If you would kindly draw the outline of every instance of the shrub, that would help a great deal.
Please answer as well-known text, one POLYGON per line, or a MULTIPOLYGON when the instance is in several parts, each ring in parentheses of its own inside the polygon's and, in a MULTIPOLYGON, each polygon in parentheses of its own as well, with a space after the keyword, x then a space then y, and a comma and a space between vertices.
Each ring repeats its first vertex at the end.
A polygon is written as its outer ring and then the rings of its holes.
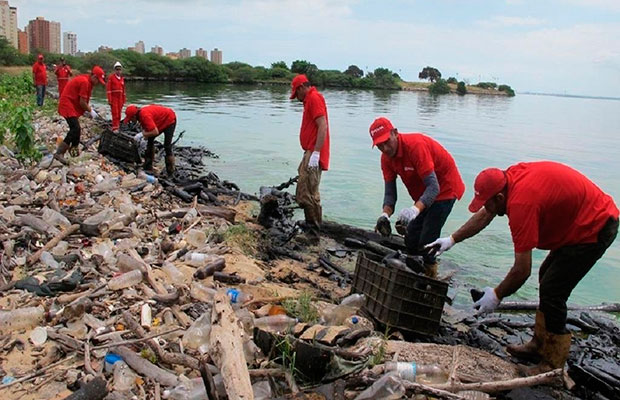
POLYGON ((429 92, 432 94, 437 95, 446 94, 450 93, 450 88, 447 83, 446 80, 442 79, 438 79, 437 81, 429 86, 429 92))
POLYGON ((447 83, 452 84, 457 84, 458 82, 456 78, 454 77, 450 77, 447 79, 447 83))
POLYGON ((460 82, 458 82, 456 90, 459 95, 465 95, 467 92, 467 90, 464 82, 462 81, 460 82))
POLYGON ((497 88, 497 84, 493 82, 479 82, 479 83, 474 86, 476 86, 485 89, 495 89, 497 88))
POLYGON ((498 90, 502 92, 506 92, 508 96, 513 97, 511 96, 515 96, 515 93, 513 89, 508 85, 503 84, 498 87, 498 90))

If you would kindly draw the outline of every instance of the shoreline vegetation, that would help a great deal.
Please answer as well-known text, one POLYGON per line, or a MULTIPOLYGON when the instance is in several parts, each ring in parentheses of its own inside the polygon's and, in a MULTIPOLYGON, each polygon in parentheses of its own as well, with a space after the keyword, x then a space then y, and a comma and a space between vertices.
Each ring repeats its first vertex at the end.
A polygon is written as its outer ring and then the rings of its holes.
MULTIPOLYGON (((283 61, 273 62, 270 67, 252 66, 246 63, 235 61, 221 65, 217 65, 203 58, 195 57, 180 59, 172 59, 152 53, 142 54, 127 50, 113 50, 106 52, 89 53, 81 57, 65 55, 66 61, 74 71, 88 71, 93 65, 98 65, 108 72, 112 72, 115 61, 121 62, 126 80, 155 81, 167 81, 217 83, 289 85, 295 74, 306 74, 314 86, 347 89, 375 89, 417 91, 426 91, 436 95, 451 93, 514 96, 514 92, 510 86, 489 82, 480 82, 474 85, 464 81, 459 82, 453 77, 442 79, 441 74, 436 68, 426 66, 419 74, 419 79, 428 79, 430 82, 409 82, 402 80, 398 74, 386 68, 377 68, 372 71, 364 71, 355 65, 350 65, 345 71, 333 70, 321 70, 314 64, 305 60, 295 60, 289 66, 283 61)), ((20 55, 4 39, 0 38, 0 72, 13 73, 26 70, 35 62, 35 55, 20 55)), ((64 55, 43 53, 49 70, 51 65, 60 63, 60 59, 64 55)))

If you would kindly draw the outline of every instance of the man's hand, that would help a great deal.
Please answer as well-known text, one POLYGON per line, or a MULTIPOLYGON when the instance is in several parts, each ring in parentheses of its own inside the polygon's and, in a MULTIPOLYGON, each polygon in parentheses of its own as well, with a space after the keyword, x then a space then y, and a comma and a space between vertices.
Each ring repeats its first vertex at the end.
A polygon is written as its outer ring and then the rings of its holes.
POLYGON ((474 308, 478 310, 477 314, 480 315, 486 314, 494 311, 500 303, 501 301, 497 296, 494 289, 490 287, 486 287, 483 289, 484 293, 483 297, 474 303, 474 308))
POLYGON ((144 136, 142 132, 139 133, 134 136, 134 140, 139 143, 140 143, 144 136))
POLYGON ((98 115, 96 111, 92 108, 91 107, 90 113, 90 117, 93 119, 95 119, 98 115))
POLYGON ((390 223, 388 214, 384 212, 378 219, 375 228, 375 232, 379 232, 382 236, 386 237, 390 235, 391 233, 391 225, 390 223))
POLYGON ((436 256, 438 256, 452 248, 456 244, 451 234, 449 237, 444 238, 440 238, 431 243, 424 246, 424 248, 430 251, 434 251, 436 256))
POLYGON ((310 155, 308 166, 310 168, 317 168, 319 167, 320 153, 321 152, 315 151, 310 155))
POLYGON ((405 226, 406 226, 412 221, 420 214, 420 210, 414 205, 414 206, 408 208, 402 209, 399 213, 398 217, 398 221, 405 226))

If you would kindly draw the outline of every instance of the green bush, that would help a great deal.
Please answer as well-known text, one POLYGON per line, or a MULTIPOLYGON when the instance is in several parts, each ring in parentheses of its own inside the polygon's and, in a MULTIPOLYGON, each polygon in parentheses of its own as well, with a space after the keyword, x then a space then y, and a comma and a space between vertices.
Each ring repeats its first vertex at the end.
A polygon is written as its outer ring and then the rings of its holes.
POLYGON ((462 81, 460 83, 459 81, 457 85, 456 92, 460 95, 465 95, 467 92, 466 86, 464 82, 462 81))
POLYGON ((515 93, 513 89, 508 85, 503 84, 498 87, 498 90, 502 92, 506 92, 508 96, 513 97, 511 96, 515 96, 515 93))
POLYGON ((474 86, 476 86, 485 89, 495 89, 497 88, 497 84, 493 82, 479 82, 479 83, 474 86))
POLYGON ((442 79, 438 79, 435 83, 431 84, 428 89, 431 94, 438 95, 446 94, 450 93, 450 88, 447 83, 446 80, 442 79))
POLYGON ((447 83, 452 84, 457 84, 458 82, 456 78, 454 77, 450 77, 447 79, 447 83))

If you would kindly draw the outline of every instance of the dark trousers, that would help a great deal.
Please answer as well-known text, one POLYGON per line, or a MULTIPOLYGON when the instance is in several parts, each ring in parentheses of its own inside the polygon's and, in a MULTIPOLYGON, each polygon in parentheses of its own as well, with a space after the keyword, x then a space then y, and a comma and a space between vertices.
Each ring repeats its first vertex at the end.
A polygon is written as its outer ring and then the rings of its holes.
POLYGON ((539 272, 539 308, 545 317, 546 329, 550 332, 557 334, 564 334, 567 314, 567 307, 566 303, 572 291, 581 279, 586 275, 615 239, 618 231, 618 219, 610 218, 599 232, 597 242, 593 243, 565 246, 550 252, 541 265, 539 272))
POLYGON ((41 107, 42 106, 43 106, 46 89, 46 86, 44 85, 36 85, 36 97, 37 105, 41 107))
POLYGON ((65 118, 69 126, 69 131, 66 136, 64 140, 65 143, 72 147, 78 147, 80 140, 81 128, 79 122, 79 117, 68 117, 70 118, 65 118))
POLYGON ((416 255, 423 255, 425 263, 430 264, 436 261, 435 255, 429 255, 424 251, 423 246, 434 241, 440 237, 441 231, 451 211, 456 199, 435 201, 430 207, 424 209, 417 218, 409 223, 407 227, 407 231, 405 237, 405 243, 409 254, 416 255))
MULTIPOLYGON (((170 156, 173 155, 172 148, 172 141, 174 133, 176 126, 176 121, 169 126, 163 130, 164 138, 164 148, 166 156, 170 156)), ((151 154, 151 161, 154 153, 154 142, 156 138, 152 137, 147 139, 147 151, 146 149, 147 159, 151 154)))

